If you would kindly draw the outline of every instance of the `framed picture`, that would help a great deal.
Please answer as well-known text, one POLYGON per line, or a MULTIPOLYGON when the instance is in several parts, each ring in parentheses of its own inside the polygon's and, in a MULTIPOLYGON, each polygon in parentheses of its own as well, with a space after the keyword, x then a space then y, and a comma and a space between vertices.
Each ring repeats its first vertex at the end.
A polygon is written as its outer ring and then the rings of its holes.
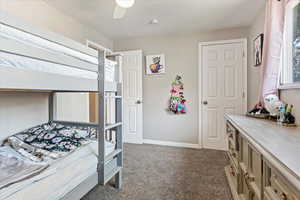
POLYGON ((254 66, 260 66, 262 63, 263 50, 263 46, 264 34, 261 34, 257 36, 254 40, 254 66))
POLYGON ((165 55, 163 54, 159 54, 161 55, 150 55, 146 56, 146 74, 149 75, 164 74, 165 72, 165 55))

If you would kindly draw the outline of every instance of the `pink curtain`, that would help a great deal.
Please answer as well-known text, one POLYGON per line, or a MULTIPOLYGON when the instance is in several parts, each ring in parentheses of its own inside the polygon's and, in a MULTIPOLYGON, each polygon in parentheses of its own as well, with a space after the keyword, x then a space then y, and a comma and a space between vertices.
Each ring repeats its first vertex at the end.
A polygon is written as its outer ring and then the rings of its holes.
POLYGON ((270 94, 274 94, 278 95, 278 82, 280 69, 281 59, 281 53, 283 38, 284 21, 285 11, 285 6, 288 0, 266 0, 267 4, 266 5, 265 28, 264 33, 263 58, 262 57, 263 77, 261 87, 261 91, 260 102, 263 103, 264 97, 270 94))

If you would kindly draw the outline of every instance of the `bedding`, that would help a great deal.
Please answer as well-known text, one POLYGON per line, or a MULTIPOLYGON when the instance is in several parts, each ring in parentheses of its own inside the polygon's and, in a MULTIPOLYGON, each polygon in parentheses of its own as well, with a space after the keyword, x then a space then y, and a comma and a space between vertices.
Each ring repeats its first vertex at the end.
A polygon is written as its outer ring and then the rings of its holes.
MULTIPOLYGON (((94 174, 95 174, 97 166, 98 143, 95 141, 93 141, 87 145, 80 148, 71 154, 63 158, 58 159, 45 170, 41 173, 35 176, 10 186, 2 189, 0 193, 0 200, 23 200, 27 199, 34 200, 48 199, 54 200, 58 200, 60 199, 87 178, 94 174)), ((105 142, 105 154, 107 155, 111 153, 114 149, 114 143, 105 142)))
MULTIPOLYGON (((0 148, 0 200, 16 194, 19 198, 11 198, 23 200, 19 192, 25 190, 30 190, 29 195, 34 192, 30 186, 35 184, 35 188, 42 188, 46 191, 51 191, 48 196, 58 195, 57 198, 62 196, 66 191, 70 191, 88 177, 96 173, 97 164, 98 144, 96 137, 97 132, 96 128, 84 127, 67 126, 57 123, 50 122, 26 130, 10 137, 5 140, 0 148), (56 181, 57 185, 62 184, 55 189, 49 185, 51 181, 56 181), (45 185, 39 186, 40 181, 45 185), (65 187, 65 191, 60 189, 65 187)), ((105 140, 105 155, 107 156, 115 150, 115 144, 105 140)))
POLYGON ((1 189, 19 181, 29 178, 39 173, 45 169, 49 166, 47 163, 43 162, 35 162, 23 156, 8 146, 3 146, 5 147, 0 147, 0 189, 1 189))
POLYGON ((50 122, 45 124, 34 127, 12 136, 7 139, 5 143, 7 145, 9 145, 18 151, 22 149, 31 154, 43 160, 56 159, 67 155, 78 148, 91 142, 91 141, 96 139, 96 135, 97 133, 96 128, 84 127, 76 127, 66 126, 56 123, 50 122))

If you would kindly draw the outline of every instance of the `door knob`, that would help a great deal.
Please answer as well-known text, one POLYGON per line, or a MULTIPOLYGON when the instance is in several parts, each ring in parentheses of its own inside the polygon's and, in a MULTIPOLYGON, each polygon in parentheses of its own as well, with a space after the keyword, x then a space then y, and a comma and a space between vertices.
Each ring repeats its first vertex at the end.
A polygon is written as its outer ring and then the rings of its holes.
POLYGON ((203 103, 202 101, 203 105, 207 105, 208 103, 208 101, 203 101, 203 103))
POLYGON ((137 99, 136 104, 141 104, 143 102, 139 100, 138 101, 137 99))

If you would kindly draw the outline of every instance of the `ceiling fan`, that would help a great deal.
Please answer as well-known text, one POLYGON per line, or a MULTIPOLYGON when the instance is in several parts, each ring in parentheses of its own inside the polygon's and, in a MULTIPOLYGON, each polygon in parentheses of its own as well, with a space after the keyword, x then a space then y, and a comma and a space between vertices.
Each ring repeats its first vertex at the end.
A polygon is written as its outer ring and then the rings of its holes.
POLYGON ((127 9, 128 9, 134 5, 135 1, 136 0, 115 0, 116 4, 116 6, 114 10, 113 17, 115 19, 122 19, 125 15, 127 11, 127 9))

